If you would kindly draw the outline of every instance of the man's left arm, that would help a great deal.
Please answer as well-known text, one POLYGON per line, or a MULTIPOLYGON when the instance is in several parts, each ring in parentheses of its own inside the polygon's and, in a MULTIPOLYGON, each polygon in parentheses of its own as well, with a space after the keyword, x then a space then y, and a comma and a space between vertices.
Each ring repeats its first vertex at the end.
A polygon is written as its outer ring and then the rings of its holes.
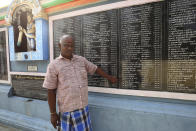
POLYGON ((87 72, 91 74, 92 76, 95 72, 96 73, 103 77, 107 79, 112 83, 116 83, 118 81, 116 77, 109 75, 105 72, 99 67, 98 67, 89 61, 85 58, 83 58, 87 72))
POLYGON ((100 68, 98 66, 95 72, 103 77, 107 79, 112 83, 116 83, 118 81, 116 77, 109 75, 100 68))

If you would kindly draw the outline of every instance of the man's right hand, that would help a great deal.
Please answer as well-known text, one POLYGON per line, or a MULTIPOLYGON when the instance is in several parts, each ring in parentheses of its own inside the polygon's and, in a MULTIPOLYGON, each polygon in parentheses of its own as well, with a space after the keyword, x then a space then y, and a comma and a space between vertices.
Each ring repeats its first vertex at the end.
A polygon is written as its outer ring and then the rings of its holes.
POLYGON ((60 118, 58 114, 56 113, 53 114, 52 113, 50 119, 51 117, 51 123, 56 130, 58 128, 56 127, 60 125, 60 118))
POLYGON ((117 78, 113 76, 109 76, 108 79, 111 83, 117 83, 118 81, 118 79, 117 78))

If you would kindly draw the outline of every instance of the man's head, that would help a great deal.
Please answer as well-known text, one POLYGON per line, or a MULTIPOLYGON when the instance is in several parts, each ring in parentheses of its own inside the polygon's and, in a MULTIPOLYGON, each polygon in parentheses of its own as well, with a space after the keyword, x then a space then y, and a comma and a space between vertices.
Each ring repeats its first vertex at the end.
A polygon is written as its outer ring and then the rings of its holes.
POLYGON ((59 46, 61 53, 62 56, 68 59, 71 59, 72 58, 72 54, 74 50, 74 40, 72 36, 70 35, 64 35, 60 38, 59 45, 59 46))

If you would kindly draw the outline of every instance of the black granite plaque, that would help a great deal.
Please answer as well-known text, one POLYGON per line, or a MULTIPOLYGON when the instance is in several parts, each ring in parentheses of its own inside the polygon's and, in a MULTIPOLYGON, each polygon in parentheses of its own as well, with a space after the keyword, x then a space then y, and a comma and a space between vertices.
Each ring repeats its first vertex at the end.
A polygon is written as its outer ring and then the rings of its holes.
POLYGON ((196 7, 196 1, 194 0, 170 0, 172 1, 167 1, 168 13, 168 69, 167 90, 170 91, 191 92, 196 92, 195 82, 196 60, 196 7))
MULTIPOLYGON (((85 15, 81 18, 83 18, 83 36, 82 34, 83 42, 83 51, 84 55, 87 59, 103 69, 106 72, 111 75, 113 75, 117 77, 117 67, 118 49, 117 32, 118 26, 117 21, 118 19, 117 14, 117 10, 110 10, 108 11, 101 12, 90 14, 85 15)), ((108 81, 100 76, 98 75, 92 75, 94 76, 89 76, 89 85, 91 86, 112 87, 117 87, 117 85, 109 85, 108 81)))
POLYGON ((120 9, 120 26, 121 34, 120 32, 121 44, 121 74, 122 81, 121 88, 141 89, 139 88, 147 89, 152 88, 156 89, 157 88, 161 88, 160 84, 161 80, 161 52, 162 40, 161 42, 162 34, 162 3, 154 3, 136 6, 125 8, 120 9))
POLYGON ((97 75, 89 76, 89 86, 103 87, 128 88, 133 89, 158 90, 184 92, 188 92, 192 93, 196 92, 195 88, 196 52, 195 50, 196 46, 196 0, 168 0, 123 8, 110 10, 77 16, 69 18, 65 18, 54 21, 54 55, 55 57, 59 56, 59 50, 57 45, 59 38, 64 34, 74 34, 76 41, 76 54, 82 55, 90 61, 99 66, 106 72, 111 75, 117 76, 119 79, 119 85, 115 85, 109 84, 107 80, 97 75))
POLYGON ((8 78, 8 75, 7 62, 6 46, 6 32, 4 31, 0 31, 0 80, 6 80, 7 82, 8 78))
POLYGON ((54 34, 53 32, 53 36, 54 40, 53 38, 54 50, 54 58, 58 57, 60 54, 60 50, 58 46, 59 41, 60 37, 66 34, 70 34, 70 35, 74 36, 75 42, 75 49, 74 53, 78 55, 81 55, 81 30, 82 32, 81 27, 81 17, 79 16, 75 16, 77 17, 66 18, 58 20, 55 20, 53 24, 54 34))
POLYGON ((44 79, 44 77, 42 76, 25 76, 17 75, 13 75, 11 76, 12 82, 12 86, 14 89, 14 91, 15 95, 24 97, 31 98, 46 100, 47 98, 47 91, 46 89, 42 87, 44 79))

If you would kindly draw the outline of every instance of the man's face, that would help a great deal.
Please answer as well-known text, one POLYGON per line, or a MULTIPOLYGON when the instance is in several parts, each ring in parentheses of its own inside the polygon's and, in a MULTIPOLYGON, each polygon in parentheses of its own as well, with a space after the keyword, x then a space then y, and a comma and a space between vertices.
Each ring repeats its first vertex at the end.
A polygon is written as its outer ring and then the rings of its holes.
POLYGON ((68 58, 72 57, 72 54, 74 50, 74 42, 72 38, 70 37, 63 39, 61 44, 60 45, 61 55, 64 57, 68 58))

